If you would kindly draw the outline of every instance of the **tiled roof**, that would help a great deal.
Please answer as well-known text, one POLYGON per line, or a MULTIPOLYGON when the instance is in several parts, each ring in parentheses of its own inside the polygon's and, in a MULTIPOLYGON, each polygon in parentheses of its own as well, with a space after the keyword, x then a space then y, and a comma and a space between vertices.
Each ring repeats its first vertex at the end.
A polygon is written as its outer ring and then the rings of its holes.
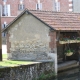
POLYGON ((80 14, 78 13, 62 12, 58 12, 50 11, 42 11, 30 10, 29 12, 31 13, 41 20, 45 23, 49 25, 51 27, 56 30, 80 30, 80 14))
POLYGON ((32 10, 26 10, 28 9, 25 10, 17 17, 9 24, 8 24, 6 28, 4 28, 2 32, 7 30, 10 26, 12 24, 20 17, 25 13, 27 13, 27 12, 35 17, 44 23, 48 26, 54 29, 55 30, 61 30, 61 31, 65 30, 63 31, 67 30, 65 31, 72 30, 70 31, 76 30, 80 30, 80 13, 76 13, 64 12, 58 12, 50 11, 46 11, 32 10))

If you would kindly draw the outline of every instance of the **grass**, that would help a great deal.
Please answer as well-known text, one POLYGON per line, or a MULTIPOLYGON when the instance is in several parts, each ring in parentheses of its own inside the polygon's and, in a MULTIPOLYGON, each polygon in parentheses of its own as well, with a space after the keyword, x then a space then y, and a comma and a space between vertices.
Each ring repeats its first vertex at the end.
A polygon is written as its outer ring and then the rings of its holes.
POLYGON ((12 67, 22 65, 27 65, 35 63, 36 62, 28 61, 17 61, 7 60, 7 54, 3 54, 2 57, 3 55, 3 61, 0 62, 0 68, 7 67, 12 67))
POLYGON ((2 58, 5 59, 7 59, 7 54, 2 54, 2 58))

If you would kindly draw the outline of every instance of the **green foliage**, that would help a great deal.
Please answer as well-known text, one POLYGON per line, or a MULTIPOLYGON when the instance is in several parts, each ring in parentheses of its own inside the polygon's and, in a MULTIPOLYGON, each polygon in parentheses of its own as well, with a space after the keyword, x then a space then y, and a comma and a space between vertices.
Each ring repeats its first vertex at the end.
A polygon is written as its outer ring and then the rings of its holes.
POLYGON ((16 61, 8 60, 4 60, 0 62, 0 68, 6 67, 10 67, 22 65, 26 65, 35 63, 36 62, 28 61, 16 61))
POLYGON ((76 52, 74 51, 76 50, 71 49, 67 49, 64 51, 66 55, 66 53, 76 52))
POLYGON ((68 53, 73 52, 69 49, 65 51, 67 52, 65 53, 68 53))
POLYGON ((80 37, 78 37, 77 40, 80 40, 80 37))
POLYGON ((61 41, 67 41, 71 39, 68 38, 62 38, 61 41))
POLYGON ((13 60, 15 61, 11 60, 7 60, 7 54, 2 54, 3 59, 4 60, 0 62, 0 68, 6 67, 10 67, 22 65, 26 65, 35 63, 36 62, 28 61, 17 61, 13 60))
POLYGON ((37 79, 33 79, 36 80, 53 80, 51 79, 55 78, 55 73, 51 73, 47 74, 41 74, 39 78, 37 79))
POLYGON ((71 56, 74 52, 73 50, 69 49, 65 51, 65 55, 67 56, 71 56))

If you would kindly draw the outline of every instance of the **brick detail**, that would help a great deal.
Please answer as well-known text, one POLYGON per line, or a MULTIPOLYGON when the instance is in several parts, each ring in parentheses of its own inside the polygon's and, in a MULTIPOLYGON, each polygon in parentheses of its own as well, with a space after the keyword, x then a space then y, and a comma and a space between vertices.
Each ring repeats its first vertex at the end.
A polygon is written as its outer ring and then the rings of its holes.
POLYGON ((68 1, 70 0, 58 0, 60 3, 60 11, 63 12, 69 12, 69 4, 71 4, 73 3, 68 1))
MULTIPOLYGON (((7 0, 6 4, 10 4, 11 14, 11 16, 17 16, 20 11, 21 12, 20 10, 19 12, 18 6, 20 4, 20 0, 7 0), (15 5, 16 5, 16 6, 15 7, 15 5), (14 8, 13 9, 13 7, 14 7, 14 8)), ((40 3, 42 3, 42 10, 53 10, 54 3, 53 2, 55 1, 51 0, 40 0, 40 3)), ((23 0, 23 4, 25 5, 25 8, 32 9, 36 10, 36 4, 38 3, 37 0, 23 0)), ((3 0, 0 0, 0 4, 3 5, 3 0)))
POLYGON ((51 31, 49 34, 50 38, 50 42, 49 45, 51 49, 51 52, 56 52, 57 47, 56 46, 56 32, 55 31, 51 31))
POLYGON ((14 18, 17 18, 15 17, 1 17, 1 23, 3 24, 5 20, 7 23, 7 24, 11 22, 14 18))

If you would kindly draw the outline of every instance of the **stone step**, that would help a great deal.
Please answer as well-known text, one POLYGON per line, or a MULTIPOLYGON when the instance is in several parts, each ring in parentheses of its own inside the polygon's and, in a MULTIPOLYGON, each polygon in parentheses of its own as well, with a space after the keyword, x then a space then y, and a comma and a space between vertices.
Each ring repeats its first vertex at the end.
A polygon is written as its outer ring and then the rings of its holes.
POLYGON ((78 61, 74 60, 70 61, 67 61, 60 64, 58 64, 58 71, 65 70, 70 68, 79 66, 78 61))

